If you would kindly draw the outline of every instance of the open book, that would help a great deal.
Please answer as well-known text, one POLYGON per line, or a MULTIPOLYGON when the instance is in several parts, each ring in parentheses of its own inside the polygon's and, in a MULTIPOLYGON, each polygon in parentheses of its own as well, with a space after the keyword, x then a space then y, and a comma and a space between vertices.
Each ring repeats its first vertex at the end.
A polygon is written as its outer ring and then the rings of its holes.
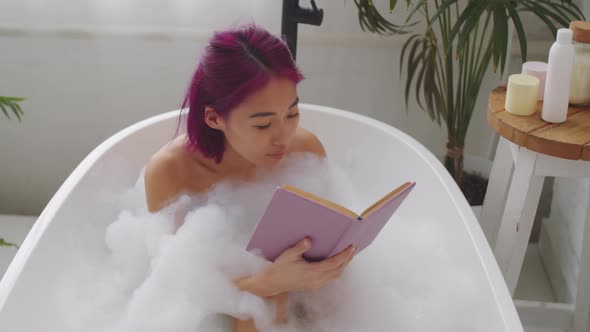
POLYGON ((334 256, 350 245, 354 245, 357 249, 355 256, 371 243, 414 187, 415 182, 406 182, 373 204, 359 215, 335 203, 292 186, 286 185, 277 188, 262 218, 256 227, 247 246, 246 250, 259 255, 272 262, 287 249, 295 245, 306 237, 310 238, 312 242, 311 249, 304 254, 304 258, 309 261, 318 261, 334 256))

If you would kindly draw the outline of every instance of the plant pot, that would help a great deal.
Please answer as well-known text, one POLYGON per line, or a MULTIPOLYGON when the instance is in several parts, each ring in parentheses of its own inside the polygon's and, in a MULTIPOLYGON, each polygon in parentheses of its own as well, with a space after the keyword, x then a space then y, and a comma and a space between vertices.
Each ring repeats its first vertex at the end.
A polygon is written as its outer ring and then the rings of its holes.
MULTIPOLYGON (((477 199, 477 197, 466 197, 468 201, 479 201, 474 204, 470 203, 476 215, 479 216, 483 202, 483 198, 491 170, 492 166, 492 161, 479 156, 466 154, 463 161, 464 169, 464 181, 468 182, 464 189, 464 193, 475 192, 475 196, 482 196, 477 199), (474 176, 475 175, 480 175, 480 177, 474 176)), ((443 156, 438 159, 443 161, 445 156, 443 156)))
MULTIPOLYGON (((477 187, 477 189, 470 188, 473 191, 482 191, 475 195, 480 196, 481 198, 474 199, 478 201, 475 205, 470 203, 473 210, 478 218, 483 204, 483 200, 487 187, 487 182, 489 178, 492 166, 492 161, 475 155, 466 155, 464 158, 464 178, 466 175, 471 182, 473 187, 477 187), (481 175, 477 177, 473 175, 481 175)), ((469 187, 464 189, 464 194, 469 191, 469 187)), ((466 197, 471 202, 473 197, 466 197)))

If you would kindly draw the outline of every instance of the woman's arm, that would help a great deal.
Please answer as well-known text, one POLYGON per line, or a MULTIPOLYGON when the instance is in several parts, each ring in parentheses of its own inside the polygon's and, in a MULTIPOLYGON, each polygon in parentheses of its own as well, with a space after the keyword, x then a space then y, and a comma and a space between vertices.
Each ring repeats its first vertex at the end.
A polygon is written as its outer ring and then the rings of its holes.
POLYGON ((271 284, 264 273, 260 273, 255 275, 246 277, 239 278, 234 280, 234 283, 240 290, 248 292, 258 296, 267 298, 275 296, 281 294, 277 290, 272 288, 271 284))
MULTIPOLYGON (((181 177, 182 172, 174 164, 174 159, 163 157, 157 154, 146 164, 145 179, 145 188, 147 205, 150 212, 154 213, 160 210, 166 206, 181 193, 183 189, 181 177)), ((246 291, 258 296, 265 297, 270 297, 280 294, 271 287, 271 282, 263 272, 259 274, 240 278, 234 280, 234 284, 241 290, 246 291)))

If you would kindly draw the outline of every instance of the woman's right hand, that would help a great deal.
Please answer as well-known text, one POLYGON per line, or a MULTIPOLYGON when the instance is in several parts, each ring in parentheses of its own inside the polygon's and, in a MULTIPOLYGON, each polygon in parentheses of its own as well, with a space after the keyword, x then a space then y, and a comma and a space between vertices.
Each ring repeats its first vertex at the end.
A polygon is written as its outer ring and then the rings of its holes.
POLYGON ((303 254, 311 248, 311 240, 306 238, 293 247, 289 248, 278 257, 271 266, 262 272, 264 280, 273 291, 272 293, 277 294, 293 291, 302 291, 317 290, 324 287, 332 281, 338 278, 352 259, 356 248, 349 247, 338 254, 328 259, 318 262, 308 262, 303 258, 303 254))

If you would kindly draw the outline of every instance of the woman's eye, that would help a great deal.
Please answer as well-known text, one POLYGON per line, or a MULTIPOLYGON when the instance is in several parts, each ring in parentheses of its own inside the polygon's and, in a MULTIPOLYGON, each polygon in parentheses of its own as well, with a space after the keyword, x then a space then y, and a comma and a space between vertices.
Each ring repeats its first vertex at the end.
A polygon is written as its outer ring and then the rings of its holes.
POLYGON ((256 126, 255 127, 259 129, 265 129, 269 128, 271 124, 270 123, 266 125, 256 126))
MULTIPOLYGON (((261 130, 269 128, 271 125, 271 123, 269 123, 265 125, 261 125, 253 126, 256 128, 261 130)), ((299 112, 296 113, 292 114, 291 114, 286 117, 290 118, 295 118, 299 116, 299 112)))

